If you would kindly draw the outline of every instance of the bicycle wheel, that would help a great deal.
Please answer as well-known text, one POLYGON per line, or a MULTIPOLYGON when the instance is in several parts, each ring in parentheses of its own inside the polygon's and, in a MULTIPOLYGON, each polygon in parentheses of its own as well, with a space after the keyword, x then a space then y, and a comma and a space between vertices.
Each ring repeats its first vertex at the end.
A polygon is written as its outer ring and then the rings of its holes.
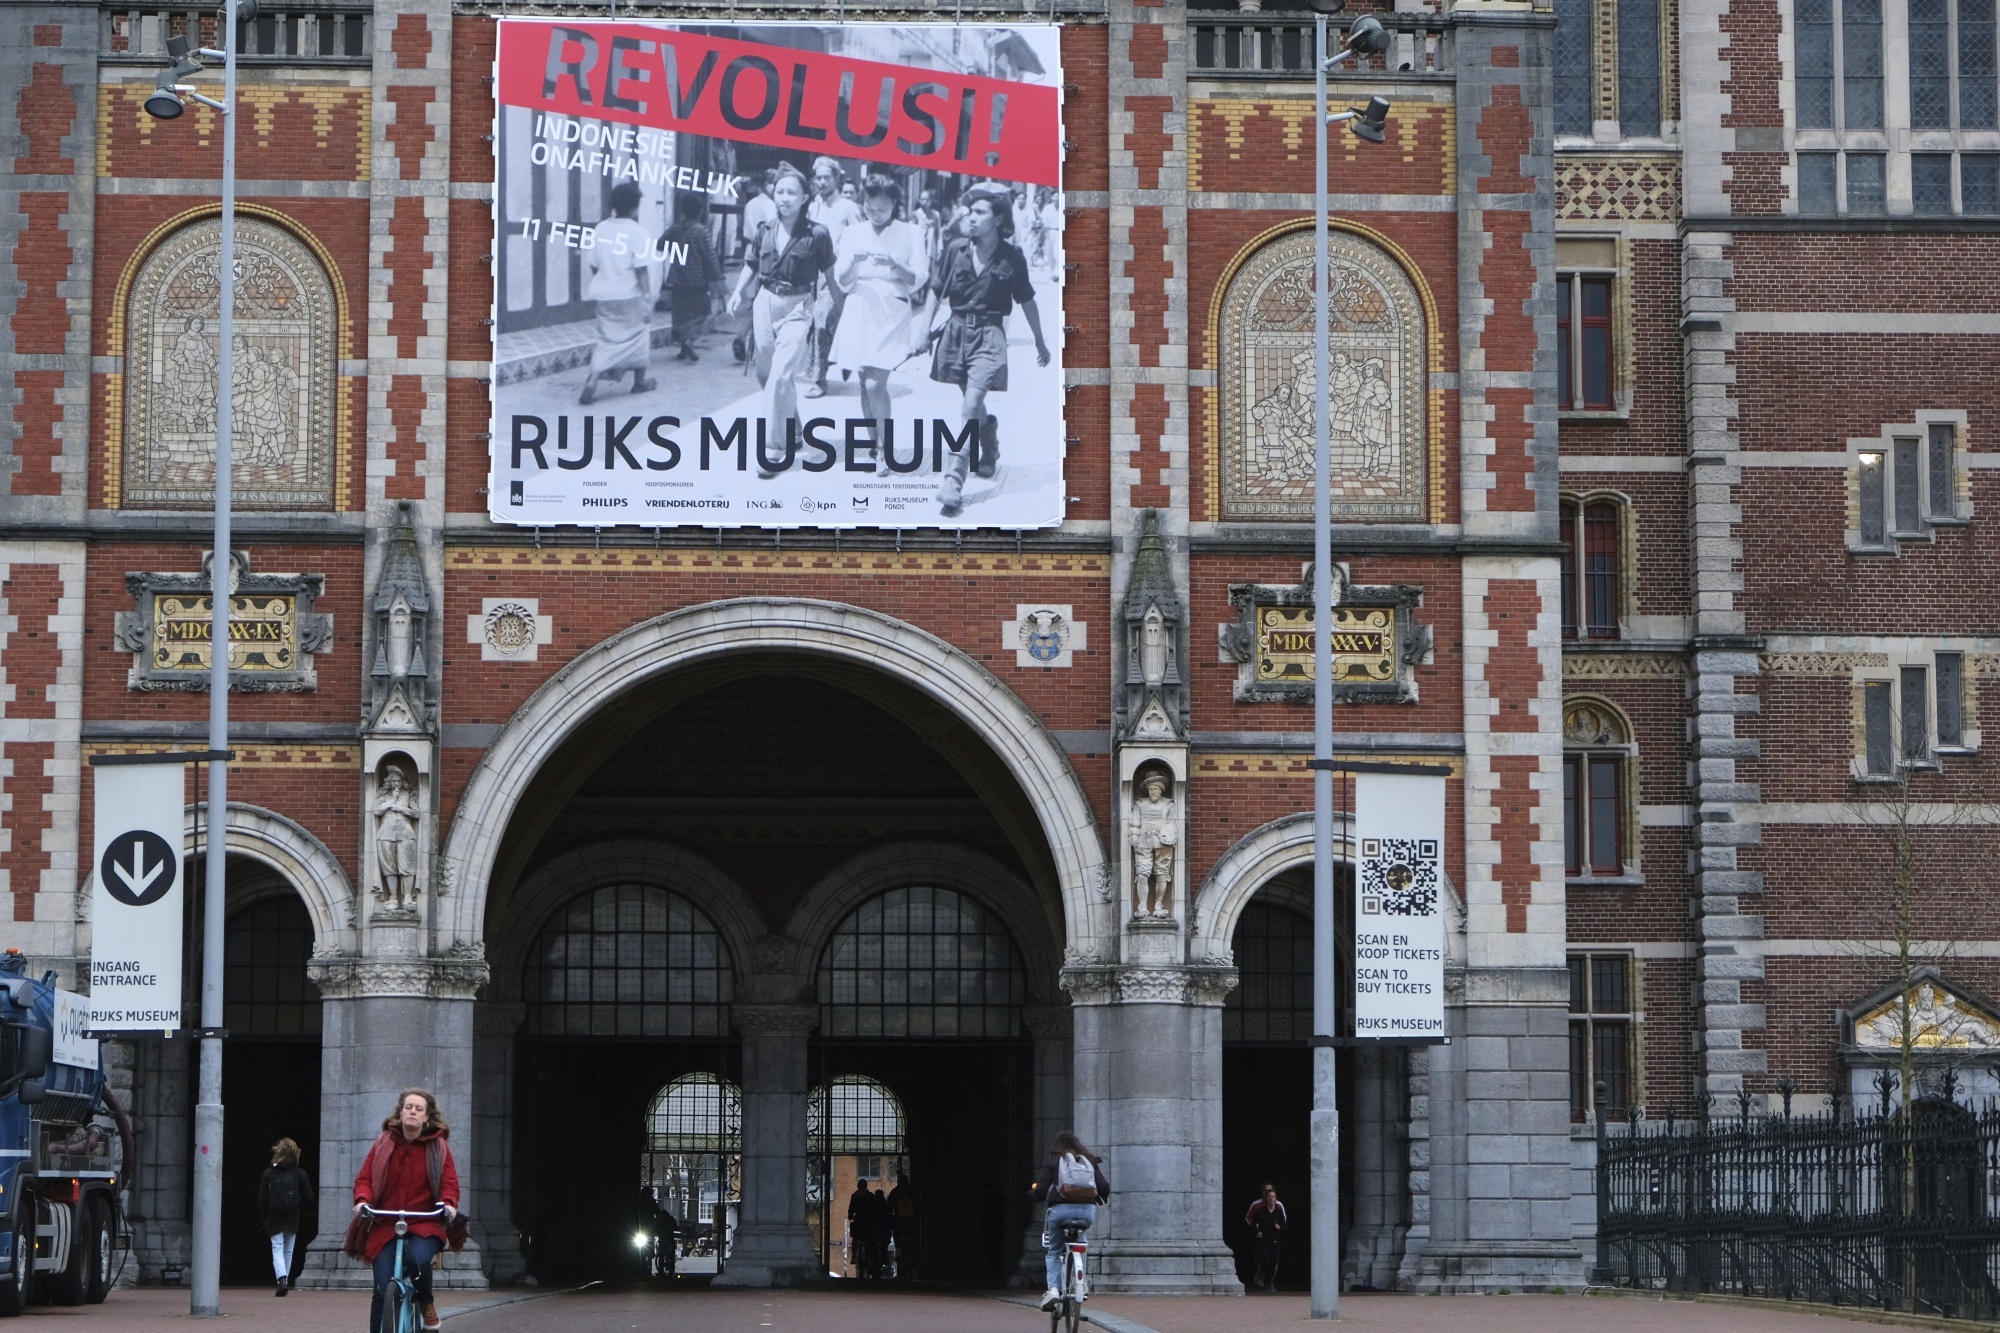
POLYGON ((413 1286, 407 1279, 390 1281, 385 1288, 380 1322, 376 1333, 417 1333, 417 1316, 413 1296, 413 1286))
POLYGON ((1078 1333, 1082 1320, 1082 1304, 1074 1298, 1066 1298, 1062 1307, 1065 1322, 1064 1327, 1064 1333, 1078 1333))

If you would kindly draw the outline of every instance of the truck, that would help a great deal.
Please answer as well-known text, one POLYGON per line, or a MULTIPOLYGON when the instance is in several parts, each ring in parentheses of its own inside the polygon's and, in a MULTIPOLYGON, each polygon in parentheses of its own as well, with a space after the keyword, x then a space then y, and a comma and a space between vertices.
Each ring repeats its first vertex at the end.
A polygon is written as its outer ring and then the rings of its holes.
POLYGON ((17 1316, 31 1303, 78 1305, 104 1302, 117 1275, 112 1265, 120 1247, 119 1168, 132 1157, 129 1119, 107 1087, 97 1042, 89 1037, 89 1001, 59 988, 54 970, 37 979, 28 976, 26 960, 16 948, 0 952, 0 1229, 0 1317, 17 1316))

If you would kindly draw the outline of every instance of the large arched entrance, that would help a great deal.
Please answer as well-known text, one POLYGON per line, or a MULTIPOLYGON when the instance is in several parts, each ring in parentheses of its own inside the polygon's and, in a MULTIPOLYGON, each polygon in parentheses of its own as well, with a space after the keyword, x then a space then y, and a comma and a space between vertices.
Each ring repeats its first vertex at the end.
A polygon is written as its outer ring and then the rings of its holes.
MULTIPOLYGON (((231 1283, 270 1283, 274 1278, 271 1247, 258 1226, 258 1188, 275 1142, 288 1137, 299 1146, 301 1163, 317 1178, 320 1165, 321 1001, 306 972, 315 936, 308 909, 288 884, 266 867, 231 858, 229 896, 236 905, 226 918, 224 933, 224 1025, 230 1037, 223 1045, 224 1159, 223 1216, 244 1219, 244 1226, 224 1228, 222 1278, 231 1283)), ((306 1245, 297 1244, 294 1253, 294 1275, 305 1261, 306 1245)), ((309 1209, 301 1216, 310 1242, 315 1218, 309 1209)))
POLYGON ((829 1274, 972 1282, 987 1280, 990 1245, 982 1232, 990 1188, 1006 1189, 1030 1174, 1033 1125, 1032 1046, 1023 1022, 1029 990, 1022 955, 1000 914, 966 890, 922 882, 890 889, 856 907, 834 930, 820 956, 815 983, 821 1021, 812 1047, 816 1104, 808 1114, 825 1132, 809 1139, 810 1203, 831 1209, 816 1230, 829 1274), (856 1263, 860 1254, 875 1253, 876 1264, 856 1263), (883 1195, 873 1204, 854 1190, 883 1195), (882 1262, 893 1240, 893 1265, 882 1262))
MULTIPOLYGON (((869 612, 814 603, 757 603, 698 608, 642 627, 584 654, 514 716, 469 784, 445 852, 469 890, 442 901, 440 933, 476 931, 494 978, 478 1000, 474 1080, 482 1103, 509 1106, 502 1170, 487 1173, 484 1215, 511 1217, 523 1241, 520 1264, 547 1282, 622 1273, 639 1187, 658 1160, 646 1110, 675 1079, 708 1075, 741 1090, 740 1159, 722 1191, 735 1229, 720 1281, 793 1281, 829 1272, 823 1211, 817 1242, 806 1221, 811 1089, 851 1075, 879 1080, 909 1109, 908 1153, 890 1153, 942 1230, 923 1233, 926 1275, 984 1271, 980 1188, 1017 1182, 1037 1116, 1067 1115, 1067 1080, 1039 1079, 1024 1012, 1061 1003, 1057 982, 1065 947, 1094 947, 1114 926, 1094 887, 1102 855, 1089 807, 1060 747, 996 679, 943 642, 869 612), (682 900, 728 978, 696 1000, 684 976, 694 954, 625 921, 645 901, 682 900), (856 933, 863 903, 924 900, 924 929, 898 928, 895 959, 876 959, 864 983, 856 933), (535 1165, 580 1131, 613 1167, 599 1183, 535 1165), (896 1018, 871 993, 849 1004, 821 986, 903 987, 896 1018), (1001 988, 992 1004, 933 994, 968 977, 1001 988), (676 1015, 680 1004, 708 1005, 703 1018, 676 1015)), ((506 1277, 506 1244, 492 1245, 494 1277, 506 1277)))

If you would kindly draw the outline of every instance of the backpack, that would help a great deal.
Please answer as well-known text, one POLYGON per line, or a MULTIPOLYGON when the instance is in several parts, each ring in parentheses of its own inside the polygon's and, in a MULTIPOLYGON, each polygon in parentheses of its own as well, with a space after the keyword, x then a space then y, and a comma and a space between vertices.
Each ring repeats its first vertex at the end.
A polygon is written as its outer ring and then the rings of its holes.
POLYGON ((301 1194, 298 1180, 299 1168, 293 1167, 274 1172, 268 1190, 269 1210, 275 1214, 295 1214, 300 1210, 301 1194))
POLYGON ((1095 1165, 1086 1157, 1072 1154, 1064 1154, 1058 1158, 1055 1185, 1055 1193, 1060 1202, 1078 1204, 1094 1204, 1098 1202, 1095 1165))

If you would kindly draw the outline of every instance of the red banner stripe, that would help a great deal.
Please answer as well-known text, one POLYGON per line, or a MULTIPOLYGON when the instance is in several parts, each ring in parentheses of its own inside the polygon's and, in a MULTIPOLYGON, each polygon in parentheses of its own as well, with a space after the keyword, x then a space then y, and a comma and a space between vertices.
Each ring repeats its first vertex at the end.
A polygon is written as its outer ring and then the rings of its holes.
POLYGON ((1060 186, 1061 148, 1060 103, 1056 87, 869 61, 769 44, 711 37, 667 27, 630 23, 510 20, 502 22, 498 58, 498 99, 502 106, 785 148, 806 156, 820 154, 1049 186, 1060 186))

